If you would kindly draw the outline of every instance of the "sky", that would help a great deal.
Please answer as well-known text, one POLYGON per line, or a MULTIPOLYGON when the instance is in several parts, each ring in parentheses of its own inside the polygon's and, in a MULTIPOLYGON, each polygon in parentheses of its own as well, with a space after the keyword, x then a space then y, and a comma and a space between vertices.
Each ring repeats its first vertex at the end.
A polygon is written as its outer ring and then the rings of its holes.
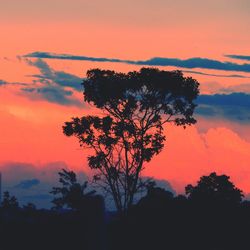
POLYGON ((83 102, 81 83, 88 69, 97 68, 126 72, 144 67, 157 67, 164 70, 182 70, 185 76, 191 76, 200 82, 200 96, 197 100, 198 106, 195 115, 198 124, 185 129, 168 125, 165 132, 167 138, 163 152, 150 162, 143 174, 165 182, 178 193, 183 193, 186 185, 197 181, 201 175, 208 174, 213 171, 230 175, 233 182, 247 194, 250 192, 250 49, 250 2, 246 0, 212 0, 208 1, 188 0, 108 0, 104 1, 100 0, 0 0, 0 34, 1 38, 0 55, 0 112, 1 116, 0 129, 0 169, 3 174, 3 188, 9 190, 23 202, 33 201, 40 206, 48 206, 51 197, 48 192, 58 179, 57 172, 62 168, 72 169, 80 173, 83 179, 91 175, 86 159, 89 153, 81 150, 76 139, 65 137, 62 132, 62 124, 74 116, 80 116, 97 112, 83 102))

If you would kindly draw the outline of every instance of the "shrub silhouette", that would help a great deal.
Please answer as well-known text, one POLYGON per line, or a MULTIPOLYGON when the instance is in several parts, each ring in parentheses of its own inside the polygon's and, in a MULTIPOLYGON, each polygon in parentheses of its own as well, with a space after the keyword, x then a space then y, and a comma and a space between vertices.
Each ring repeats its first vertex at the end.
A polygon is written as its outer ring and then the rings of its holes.
POLYGON ((9 192, 7 191, 5 191, 3 195, 3 200, 1 206, 2 204, 2 208, 7 210, 10 209, 17 209, 19 208, 19 204, 17 198, 15 196, 11 196, 9 192))
POLYGON ((241 190, 235 187, 235 185, 230 181, 230 177, 225 175, 218 175, 214 172, 210 174, 210 175, 201 177, 196 186, 192 186, 191 184, 187 185, 185 189, 187 194, 188 198, 189 199, 193 201, 211 203, 224 203, 239 204, 244 196, 241 190))
POLYGON ((62 171, 58 173, 60 177, 59 181, 62 185, 62 187, 53 187, 52 191, 49 193, 51 193, 56 196, 51 202, 55 204, 54 209, 59 209, 65 207, 65 206, 69 208, 77 210, 81 210, 84 206, 86 202, 87 198, 93 196, 95 193, 95 191, 85 191, 88 187, 88 183, 86 180, 82 185, 77 181, 76 174, 72 171, 68 171, 64 169, 62 171))

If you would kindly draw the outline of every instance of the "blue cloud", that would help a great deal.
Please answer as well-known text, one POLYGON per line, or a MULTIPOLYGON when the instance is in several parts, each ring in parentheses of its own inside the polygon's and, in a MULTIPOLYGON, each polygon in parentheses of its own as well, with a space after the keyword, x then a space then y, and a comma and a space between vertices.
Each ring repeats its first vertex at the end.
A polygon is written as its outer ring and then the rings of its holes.
POLYGON ((197 100, 198 106, 196 110, 196 114, 208 117, 224 117, 224 118, 237 121, 237 122, 250 123, 250 95, 243 93, 233 93, 229 94, 225 94, 205 95, 200 95, 197 100))
POLYGON ((40 72, 40 74, 32 75, 30 76, 36 79, 32 81, 35 84, 27 85, 21 89, 26 96, 33 100, 38 100, 43 99, 53 103, 64 105, 69 105, 80 106, 84 105, 80 101, 73 96, 73 90, 80 91, 82 87, 81 85, 82 79, 72 74, 67 73, 63 71, 56 71, 51 68, 45 61, 40 58, 34 61, 28 60, 25 61, 30 65, 36 67, 40 72), (37 85, 37 82, 42 84, 37 85), (66 89, 71 88, 72 90, 66 89))
POLYGON ((71 105, 80 106, 83 104, 78 100, 76 99, 71 97, 73 93, 72 91, 63 89, 62 87, 58 86, 45 86, 47 85, 40 87, 30 87, 22 88, 22 92, 23 91, 27 93, 26 95, 32 99, 44 99, 52 103, 57 103, 63 105, 71 105))
POLYGON ((74 89, 79 91, 82 90, 82 85, 81 87, 82 80, 81 78, 72 74, 64 72, 65 71, 56 71, 51 68, 45 61, 39 58, 39 59, 34 61, 28 60, 27 61, 28 64, 35 67, 39 69, 40 73, 41 74, 32 75, 31 77, 39 78, 40 82, 47 83, 52 82, 61 86, 66 87, 70 87, 74 89))
POLYGON ((187 70, 181 70, 185 73, 197 74, 199 75, 210 76, 224 78, 250 78, 250 77, 242 75, 236 74, 228 74, 230 75, 222 74, 211 74, 202 72, 187 70))
POLYGON ((120 62, 124 63, 125 62, 130 63, 134 63, 134 61, 128 60, 114 59, 98 57, 77 56, 73 55, 65 54, 59 54, 47 52, 35 52, 24 55, 24 57, 31 58, 51 59, 70 60, 90 61, 99 62, 120 62))
POLYGON ((50 200, 47 202, 50 202, 52 200, 53 196, 48 194, 39 194, 35 195, 31 195, 23 196, 24 201, 25 200, 28 199, 26 200, 31 200, 35 202, 42 200, 50 200))
MULTIPOLYGON (((39 168, 35 165, 29 163, 17 162, 6 162, 0 164, 0 166, 2 177, 2 191, 9 191, 13 195, 17 197, 19 202, 20 202, 21 206, 26 204, 30 202, 34 203, 38 208, 51 208, 52 204, 51 203, 53 196, 49 193, 52 189, 52 187, 60 185, 58 184, 59 177, 58 172, 62 170, 63 168, 69 170, 69 167, 65 163, 61 162, 56 162, 48 163, 43 165, 39 168), (23 178, 25 175, 25 179, 23 178)), ((84 172, 77 172, 78 177, 81 182, 85 181, 88 178, 84 172)))
POLYGON ((250 64, 239 64, 231 62, 223 62, 216 60, 204 58, 198 58, 200 57, 186 59, 170 58, 157 57, 146 60, 132 61, 134 60, 126 60, 110 58, 80 56, 78 56, 67 54, 58 54, 46 52, 34 52, 23 56, 25 57, 32 58, 54 59, 69 60, 95 61, 93 62, 114 62, 131 64, 135 65, 154 66, 173 66, 177 67, 194 69, 195 68, 211 69, 216 70, 230 71, 234 71, 250 73, 250 64))
POLYGON ((34 61, 28 60, 25 60, 28 64, 37 68, 40 72, 40 74, 32 75, 30 76, 36 79, 33 80, 33 84, 24 83, 18 82, 7 82, 0 79, 0 85, 15 85, 22 86, 21 90, 25 96, 33 100, 39 100, 43 99, 48 101, 52 103, 58 103, 56 104, 66 105, 83 106, 82 102, 73 96, 74 92, 71 90, 82 91, 82 79, 72 74, 67 73, 63 71, 56 71, 51 68, 46 62, 41 59, 38 59, 34 61))
POLYGON ((15 188, 25 189, 29 189, 32 188, 32 187, 40 184, 40 180, 38 179, 31 179, 29 180, 24 180, 19 183, 20 184, 15 185, 15 188))
POLYGON ((227 105, 234 106, 250 108, 250 96, 249 94, 241 93, 233 93, 229 94, 224 94, 206 95, 200 95, 198 98, 198 103, 203 104, 211 105, 229 106, 227 105))
POLYGON ((0 80, 0 86, 3 85, 9 84, 5 81, 1 80, 0 80))
POLYGON ((225 57, 233 59, 245 60, 250 61, 250 56, 246 55, 225 55, 225 57))

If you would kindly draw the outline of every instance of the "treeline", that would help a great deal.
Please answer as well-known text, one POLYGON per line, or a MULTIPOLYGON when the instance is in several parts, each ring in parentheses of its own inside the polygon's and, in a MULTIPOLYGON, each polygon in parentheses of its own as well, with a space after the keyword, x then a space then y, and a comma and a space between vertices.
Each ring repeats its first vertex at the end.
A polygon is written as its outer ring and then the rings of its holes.
POLYGON ((7 205, 5 199, 5 206, 0 207, 0 249, 56 249, 101 249, 101 241, 104 224, 104 213, 103 200, 98 197, 94 198, 85 201, 84 208, 80 210, 66 209, 54 209, 48 210, 42 209, 38 209, 32 204, 28 204, 23 207, 15 206, 11 203, 7 205))
POLYGON ((250 215, 250 202, 243 200, 243 193, 230 180, 228 176, 212 173, 207 176, 202 176, 196 186, 188 185, 186 189, 186 195, 174 196, 171 192, 156 186, 153 181, 148 185, 146 194, 138 203, 133 205, 129 210, 121 214, 105 211, 103 197, 88 189, 87 183, 79 184, 75 174, 64 170, 59 173, 61 186, 53 188, 52 192, 55 196, 53 201, 54 207, 50 210, 39 210, 31 203, 21 208, 16 198, 5 191, 0 212, 0 244, 6 249, 53 249, 104 249, 109 250, 160 249, 181 250, 185 249, 196 250, 207 250, 248 249, 249 241, 250 215))
POLYGON ((9 194, 9 192, 4 192, 3 199, 0 209, 0 245, 4 246, 4 249, 55 249, 101 249, 102 245, 101 241, 105 223, 104 222, 105 215, 104 200, 100 195, 95 195, 95 191, 86 192, 87 186, 87 182, 81 184, 77 181, 75 173, 71 171, 62 170, 59 174, 60 187, 54 187, 51 192, 54 196, 52 202, 54 205, 51 210, 41 209, 37 209, 34 204, 29 203, 21 207, 16 197, 9 194))
POLYGON ((249 249, 250 213, 250 202, 243 199, 242 191, 235 187, 230 181, 228 176, 212 173, 208 176, 203 176, 196 186, 188 185, 186 188, 186 195, 179 195, 174 198, 173 194, 159 187, 153 187, 149 189, 147 195, 143 198, 131 209, 126 217, 118 222, 116 226, 113 226, 112 239, 116 239, 116 246, 109 249, 118 249, 119 243, 123 241, 119 249, 159 249, 182 250, 186 249, 191 250, 224 250, 249 249))

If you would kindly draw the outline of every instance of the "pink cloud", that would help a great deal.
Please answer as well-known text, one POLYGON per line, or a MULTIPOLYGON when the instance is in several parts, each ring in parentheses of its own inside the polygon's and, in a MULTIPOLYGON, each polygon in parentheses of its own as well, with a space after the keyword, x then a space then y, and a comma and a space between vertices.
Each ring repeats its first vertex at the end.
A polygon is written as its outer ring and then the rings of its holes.
POLYGON ((145 172, 146 175, 151 175, 157 178, 161 177, 170 181, 179 192, 183 192, 185 185, 196 182, 201 175, 208 174, 213 171, 230 175, 237 185, 246 192, 250 192, 250 170, 249 166, 250 158, 250 143, 242 138, 235 132, 225 127, 210 128, 206 133, 199 133, 196 127, 189 128, 185 130, 178 128, 171 127, 167 133, 167 142, 164 151, 151 162, 145 172))

